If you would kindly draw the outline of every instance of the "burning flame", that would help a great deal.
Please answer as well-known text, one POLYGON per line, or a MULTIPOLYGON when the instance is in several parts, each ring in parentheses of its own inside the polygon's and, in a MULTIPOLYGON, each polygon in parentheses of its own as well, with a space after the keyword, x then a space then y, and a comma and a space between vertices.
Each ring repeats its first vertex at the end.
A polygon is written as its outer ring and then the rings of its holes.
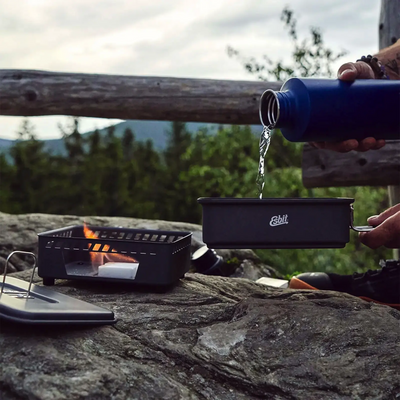
MULTIPOLYGON (((96 266, 103 265, 108 262, 137 263, 138 261, 131 257, 120 254, 115 249, 111 249, 111 253, 107 252, 110 250, 110 245, 104 245, 101 251, 98 250, 101 248, 101 244, 95 244, 92 249, 90 253, 91 261, 93 266, 96 265, 96 266)), ((85 238, 90 239, 98 239, 98 237, 84 222, 83 230, 85 238)), ((93 243, 89 243, 88 246, 91 247, 93 243)))

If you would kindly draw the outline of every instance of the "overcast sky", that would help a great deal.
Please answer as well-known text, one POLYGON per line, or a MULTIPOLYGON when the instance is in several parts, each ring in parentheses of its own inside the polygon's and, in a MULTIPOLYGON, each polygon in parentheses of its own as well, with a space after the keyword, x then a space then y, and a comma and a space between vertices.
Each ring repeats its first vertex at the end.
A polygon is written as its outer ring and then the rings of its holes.
MULTIPOLYGON (((347 50, 348 54, 344 60, 355 60, 362 55, 373 53, 378 50, 378 25, 380 0, 289 0, 285 2, 273 0, 59 0, 0 0, 0 69, 35 69, 53 71, 134 75, 251 80, 256 79, 245 72, 238 61, 228 57, 226 49, 229 44, 245 55, 254 56, 266 54, 273 60, 288 59, 292 47, 280 18, 283 7, 287 5, 293 9, 297 18, 300 37, 305 37, 311 26, 321 27, 326 44, 335 51, 347 50)), ((61 137, 57 127, 57 122, 66 123, 65 116, 30 118, 40 139, 61 137)), ((0 138, 15 138, 21 121, 20 117, 0 117, 0 138)), ((115 121, 97 119, 82 119, 82 131, 107 126, 115 121)))

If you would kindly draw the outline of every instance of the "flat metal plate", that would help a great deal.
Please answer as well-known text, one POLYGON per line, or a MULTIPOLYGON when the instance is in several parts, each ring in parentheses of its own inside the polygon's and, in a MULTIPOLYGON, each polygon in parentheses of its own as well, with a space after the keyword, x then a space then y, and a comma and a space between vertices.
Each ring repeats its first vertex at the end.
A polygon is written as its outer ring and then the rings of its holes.
POLYGON ((113 312, 97 306, 54 291, 44 287, 32 284, 31 290, 29 298, 26 298, 29 283, 22 280, 7 276, 6 279, 3 292, 0 296, 0 318, 16 322, 28 324, 64 324, 95 325, 112 324, 116 322, 113 312))

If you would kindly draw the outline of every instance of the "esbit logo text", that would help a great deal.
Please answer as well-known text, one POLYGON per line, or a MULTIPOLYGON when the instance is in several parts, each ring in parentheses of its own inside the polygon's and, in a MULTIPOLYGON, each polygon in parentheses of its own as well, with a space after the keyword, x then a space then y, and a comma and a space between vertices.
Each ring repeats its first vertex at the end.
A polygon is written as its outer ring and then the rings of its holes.
POLYGON ((286 214, 281 216, 282 215, 273 216, 270 221, 269 225, 273 227, 281 225, 288 224, 288 215, 286 214))

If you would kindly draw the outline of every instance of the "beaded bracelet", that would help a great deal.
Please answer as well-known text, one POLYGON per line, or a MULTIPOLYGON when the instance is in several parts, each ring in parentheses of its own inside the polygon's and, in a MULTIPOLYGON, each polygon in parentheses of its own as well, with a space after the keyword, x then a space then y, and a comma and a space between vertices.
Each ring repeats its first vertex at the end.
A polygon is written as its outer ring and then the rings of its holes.
POLYGON ((361 59, 358 59, 357 62, 359 61, 367 63, 372 69, 378 79, 384 79, 388 80, 390 79, 388 75, 386 73, 385 68, 382 64, 376 57, 372 57, 371 55, 366 56, 368 57, 362 56, 361 59))

